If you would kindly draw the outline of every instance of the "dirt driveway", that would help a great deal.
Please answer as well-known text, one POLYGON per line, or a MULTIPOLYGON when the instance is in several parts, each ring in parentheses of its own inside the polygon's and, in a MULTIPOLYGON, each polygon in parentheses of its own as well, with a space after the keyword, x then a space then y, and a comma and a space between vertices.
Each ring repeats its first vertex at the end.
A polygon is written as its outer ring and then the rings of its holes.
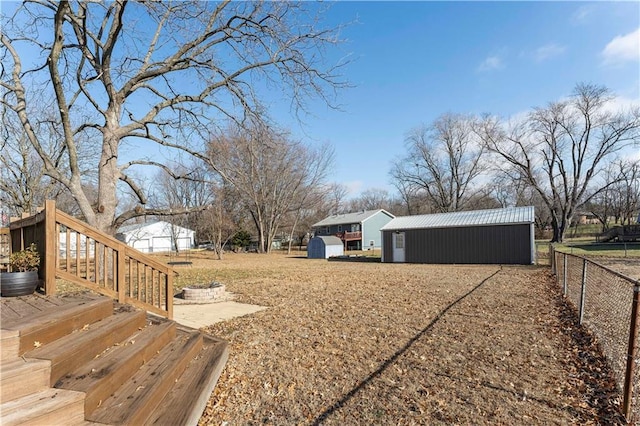
POLYGON ((265 311, 210 326, 208 332, 229 340, 231 353, 228 363, 200 423, 218 425, 285 424, 617 424, 616 397, 610 375, 590 337, 578 329, 566 311, 545 267, 447 266, 331 262, 274 255, 229 255, 222 261, 195 259, 193 267, 181 272, 181 280, 214 278, 221 281, 244 302, 270 306, 265 311))

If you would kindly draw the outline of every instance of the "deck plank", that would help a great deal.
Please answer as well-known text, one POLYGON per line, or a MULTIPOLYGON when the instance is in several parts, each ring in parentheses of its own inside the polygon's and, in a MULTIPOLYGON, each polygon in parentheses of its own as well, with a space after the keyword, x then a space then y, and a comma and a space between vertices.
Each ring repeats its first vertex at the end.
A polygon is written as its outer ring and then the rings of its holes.
POLYGON ((108 400, 103 403, 93 414, 86 416, 88 420, 112 425, 127 424, 143 424, 158 406, 194 357, 198 354, 202 347, 202 335, 198 332, 182 334, 159 352, 150 362, 141 367, 137 373, 108 400))
POLYGON ((192 361, 188 367, 161 403, 158 410, 152 416, 146 424, 153 425, 170 425, 197 424, 216 385, 228 358, 228 345, 226 341, 205 335, 202 351, 192 361))
POLYGON ((141 366, 148 362, 167 344, 176 336, 176 324, 170 321, 150 322, 146 327, 130 336, 119 345, 110 347, 104 352, 78 369, 64 376, 56 383, 54 387, 85 392, 87 396, 85 400, 85 413, 90 414, 114 393, 118 388, 135 374, 141 366))
POLYGON ((4 329, 12 327, 16 324, 20 324, 25 318, 32 318, 35 316, 42 316, 49 312, 54 312, 59 310, 70 304, 77 304, 81 302, 89 302, 105 296, 98 295, 86 293, 70 296, 45 296, 35 292, 33 295, 16 297, 0 297, 0 319, 2 328, 4 329))
POLYGON ((51 384, 56 383, 60 377, 79 368, 83 363, 87 362, 115 343, 123 341, 137 329, 144 327, 146 318, 145 312, 128 309, 106 318, 93 324, 89 324, 76 333, 69 334, 48 344, 25 353, 25 357, 51 360, 51 384))

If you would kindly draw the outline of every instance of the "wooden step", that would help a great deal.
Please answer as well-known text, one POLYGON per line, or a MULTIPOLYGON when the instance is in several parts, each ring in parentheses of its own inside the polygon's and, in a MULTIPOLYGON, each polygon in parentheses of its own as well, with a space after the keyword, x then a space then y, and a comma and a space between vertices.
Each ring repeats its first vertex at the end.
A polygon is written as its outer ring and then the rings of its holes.
POLYGON ((146 318, 145 312, 124 305, 117 310, 112 310, 112 315, 93 324, 88 324, 75 332, 60 338, 55 341, 25 353, 25 357, 51 360, 51 385, 55 384, 61 377, 75 370, 114 344, 123 340, 145 326, 146 318))
POLYGON ((16 359, 19 355, 20 341, 20 334, 19 330, 10 330, 0 329, 0 363, 2 363, 16 359))
MULTIPOLYGON (((113 312, 113 301, 109 298, 101 297, 93 300, 83 299, 62 305, 54 310, 48 310, 20 319, 16 319, 2 323, 3 335, 3 344, 5 333, 19 332, 20 340, 18 351, 12 350, 13 354, 7 352, 7 358, 12 355, 19 356, 32 349, 35 342, 45 345, 82 328, 87 325, 111 316, 113 312)), ((3 359, 5 359, 5 349, 3 348, 3 359)))
POLYGON ((74 371, 62 377, 56 383, 54 387, 85 392, 85 415, 89 415, 105 401, 121 386, 136 373, 141 366, 149 362, 166 345, 176 337, 176 324, 172 321, 154 321, 148 323, 145 327, 127 338, 122 342, 108 349, 103 353, 74 371))
POLYGON ((50 361, 46 360, 24 359, 19 357, 0 365, 0 403, 5 402, 19 398, 34 392, 37 392, 49 388, 50 378, 50 361))
POLYGON ((197 424, 204 411, 228 358, 228 345, 226 341, 205 335, 202 350, 192 361, 188 367, 146 423, 158 425, 193 425, 197 424))
POLYGON ((193 359, 201 351, 203 344, 203 335, 199 332, 193 332, 189 333, 181 331, 173 341, 163 349, 149 362, 141 367, 139 371, 110 398, 91 414, 87 416, 87 420, 114 425, 129 424, 133 425, 144 424, 170 390, 193 359))
POLYGON ((8 402, 0 404, 0 422, 3 426, 22 425, 74 425, 84 423, 84 394, 79 392, 49 388, 8 402))

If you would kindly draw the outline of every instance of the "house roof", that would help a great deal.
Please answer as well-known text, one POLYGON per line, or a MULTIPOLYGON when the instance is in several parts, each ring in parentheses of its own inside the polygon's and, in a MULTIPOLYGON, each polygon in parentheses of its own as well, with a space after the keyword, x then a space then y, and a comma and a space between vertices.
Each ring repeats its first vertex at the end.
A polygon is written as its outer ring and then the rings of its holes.
POLYGON ((380 212, 383 212, 390 217, 392 218, 396 217, 383 209, 378 209, 376 210, 369 210, 343 214, 333 215, 326 218, 312 225, 312 227, 316 227, 336 225, 346 224, 361 223, 380 212))
POLYGON ((433 214, 397 217, 382 227, 381 231, 432 228, 438 228, 499 225, 533 223, 535 219, 533 206, 525 206, 499 209, 481 210, 433 214))
POLYGON ((318 238, 324 241, 325 246, 332 246, 337 245, 342 246, 343 244, 341 239, 335 236, 317 236, 313 238, 318 238))

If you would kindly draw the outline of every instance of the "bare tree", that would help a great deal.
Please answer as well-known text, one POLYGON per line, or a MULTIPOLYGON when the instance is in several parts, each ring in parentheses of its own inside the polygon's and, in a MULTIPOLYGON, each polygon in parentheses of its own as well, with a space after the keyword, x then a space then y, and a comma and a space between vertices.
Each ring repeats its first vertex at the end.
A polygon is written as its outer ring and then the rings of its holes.
POLYGON ((208 164, 227 183, 236 191, 238 198, 246 207, 250 213, 257 231, 260 252, 269 252, 282 220, 287 213, 303 209, 307 199, 314 190, 322 185, 333 159, 333 152, 328 145, 313 149, 290 139, 287 134, 279 133, 261 122, 245 128, 232 126, 227 130, 212 137, 209 146, 208 164))
POLYGON ((589 210, 598 220, 602 225, 603 232, 607 230, 610 222, 610 218, 613 217, 615 223, 626 224, 631 224, 637 220, 637 215, 640 209, 640 161, 625 160, 612 163, 605 172, 604 177, 605 182, 615 182, 596 194, 588 204, 589 210))
MULTIPOLYGON (((1 122, 0 129, 0 200, 12 215, 31 214, 35 213, 38 207, 43 206, 46 199, 63 197, 69 194, 65 187, 45 174, 43 162, 34 149, 15 114, 4 105, 0 105, 1 122)), ((31 112, 34 123, 42 134, 44 146, 61 167, 65 166, 64 159, 60 152, 61 148, 58 142, 60 129, 52 118, 46 103, 40 98, 39 107, 31 112)), ((87 178, 87 184, 90 184, 90 174, 84 170, 83 175, 87 178)), ((81 154, 89 156, 85 151, 81 154)))
POLYGON ((615 204, 617 208, 618 216, 621 220, 621 224, 632 224, 640 219, 640 161, 619 162, 620 172, 620 177, 619 181, 615 186, 618 202, 615 204))
POLYGON ((350 200, 349 203, 349 211, 370 210, 384 209, 388 211, 391 203, 391 196, 387 190, 379 188, 372 188, 364 191, 357 197, 350 200))
POLYGON ((213 198, 211 204, 207 206, 207 209, 197 214, 197 227, 201 239, 210 241, 218 259, 222 261, 225 246, 242 226, 244 222, 243 208, 241 204, 238 204, 233 192, 230 188, 224 185, 211 184, 210 188, 213 198))
POLYGON ((329 184, 325 191, 326 197, 325 203, 327 203, 326 210, 321 214, 324 216, 338 214, 344 212, 345 199, 349 192, 346 186, 342 184, 336 182, 329 184))
POLYGON ((15 17, 4 16, 0 36, 2 63, 0 83, 3 89, 2 105, 17 118, 27 139, 41 159, 45 175, 61 183, 74 197, 85 219, 93 226, 112 233, 125 221, 138 216, 164 213, 148 206, 147 195, 133 171, 150 166, 171 172, 154 153, 160 149, 202 154, 209 131, 221 118, 239 120, 265 113, 260 105, 260 95, 276 86, 285 90, 296 109, 304 109, 308 96, 318 96, 330 104, 335 89, 344 86, 335 72, 341 64, 327 65, 323 55, 324 49, 338 42, 337 28, 321 28, 321 10, 316 4, 284 2, 210 2, 196 1, 162 2, 32 0, 19 7, 15 17), (45 138, 30 113, 36 105, 38 94, 53 99, 55 119, 60 129, 61 150, 51 153, 46 147, 45 138), (83 190, 83 168, 97 171, 97 196, 95 200, 83 190), (93 147, 99 158, 93 163, 79 153, 82 138, 96 143, 93 147), (118 195, 126 191, 135 195, 137 203, 125 211, 118 211, 118 195), (41 56, 33 58, 33 52, 41 52, 41 56), (64 155, 64 162, 57 161, 60 154, 64 155))
POLYGON ((8 210, 11 215, 18 216, 23 213, 32 214, 36 212, 37 207, 42 206, 44 202, 51 194, 55 194, 60 188, 55 188, 55 182, 51 182, 43 173, 43 169, 38 157, 31 149, 25 138, 20 137, 10 142, 4 138, 0 144, 0 201, 8 210))
POLYGON ((640 111, 636 108, 629 111, 613 111, 608 107, 613 95, 606 87, 588 84, 578 84, 571 97, 563 101, 551 103, 545 108, 536 108, 524 122, 514 124, 508 128, 496 118, 486 117, 480 129, 480 133, 488 148, 498 156, 498 161, 505 163, 505 170, 516 179, 521 180, 537 192, 550 212, 553 231, 552 242, 562 242, 575 211, 604 189, 617 182, 611 180, 595 187, 597 177, 617 153, 629 146, 638 144, 640 140, 640 111))
POLYGON ((395 161, 392 166, 391 175, 396 187, 401 187, 406 194, 424 193, 434 210, 441 212, 459 211, 465 209, 465 204, 479 189, 478 179, 486 170, 486 165, 483 160, 484 148, 477 138, 473 130, 473 118, 461 115, 445 114, 440 117, 429 127, 422 127, 412 131, 406 141, 408 153, 405 157, 395 161))

